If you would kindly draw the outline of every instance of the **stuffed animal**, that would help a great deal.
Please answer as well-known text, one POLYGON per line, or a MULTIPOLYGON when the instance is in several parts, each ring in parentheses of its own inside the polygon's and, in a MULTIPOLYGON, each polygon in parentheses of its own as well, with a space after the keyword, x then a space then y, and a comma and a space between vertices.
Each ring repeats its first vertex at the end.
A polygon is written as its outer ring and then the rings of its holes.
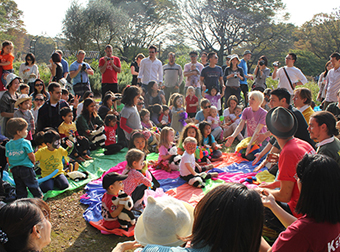
POLYGON ((71 179, 77 182, 81 180, 83 180, 87 178, 88 177, 88 173, 86 172, 73 171, 66 173, 66 177, 67 176, 71 179))
POLYGON ((181 159, 181 155, 177 155, 177 147, 175 146, 174 145, 171 149, 170 147, 169 154, 172 155, 170 159, 169 160, 169 164, 172 164, 179 165, 181 159))
POLYGON ((205 186, 205 182, 204 180, 207 175, 207 173, 203 172, 202 173, 198 173, 198 176, 196 176, 192 178, 188 181, 188 184, 199 188, 204 188, 205 186))
POLYGON ((197 162, 201 163, 199 162, 206 162, 207 159, 211 159, 211 158, 210 154, 212 153, 212 149, 197 146, 195 153, 195 157, 197 161, 197 162))
POLYGON ((101 127, 96 130, 94 130, 89 134, 94 137, 93 138, 92 143, 99 147, 103 148, 105 145, 106 136, 105 135, 104 126, 101 127))
POLYGON ((236 154, 237 152, 239 157, 240 156, 247 159, 247 160, 251 161, 255 159, 255 154, 261 151, 259 145, 255 144, 252 144, 252 146, 248 155, 246 157, 245 155, 246 149, 251 139, 251 137, 248 137, 244 139, 236 146, 235 150, 236 154))
POLYGON ((133 207, 133 202, 132 198, 123 191, 122 190, 118 193, 118 197, 114 196, 112 198, 112 203, 117 206, 120 204, 124 205, 124 207, 120 214, 117 217, 118 221, 120 225, 123 230, 128 231, 129 226, 134 225, 135 225, 136 221, 135 217, 131 210, 133 207), (126 200, 122 200, 126 198, 128 199, 126 200))

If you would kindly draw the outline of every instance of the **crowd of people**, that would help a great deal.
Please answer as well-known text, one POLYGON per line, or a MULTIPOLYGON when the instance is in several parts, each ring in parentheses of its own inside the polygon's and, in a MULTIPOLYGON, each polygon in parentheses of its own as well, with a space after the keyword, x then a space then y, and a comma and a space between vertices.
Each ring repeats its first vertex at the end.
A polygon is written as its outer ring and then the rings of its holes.
MULTIPOLYGON (((135 228, 136 241, 119 244, 113 251, 132 249, 143 251, 292 251, 338 251, 337 241, 340 230, 340 211, 338 201, 340 170, 340 142, 338 138, 340 103, 340 53, 333 53, 320 76, 318 99, 321 103, 322 111, 314 112, 312 94, 308 88, 302 87, 308 81, 302 71, 294 66, 297 56, 293 53, 287 54, 283 68, 274 61, 272 78, 279 81, 276 89, 267 88, 266 80, 270 75, 267 56, 260 56, 252 75, 246 66, 252 54, 246 49, 241 60, 237 54, 227 56, 226 66, 217 66, 218 58, 216 52, 202 53, 200 64, 196 50, 189 53, 191 61, 182 68, 176 62, 176 53, 169 53, 169 63, 164 66, 156 56, 156 46, 149 46, 149 58, 139 53, 131 65, 132 83, 120 91, 117 76, 121 71, 120 59, 112 54, 112 45, 105 46, 105 56, 99 60, 99 69, 102 75, 102 95, 100 104, 95 101, 88 76, 94 73, 90 66, 84 62, 85 52, 81 50, 77 52, 77 60, 68 67, 59 50, 51 55, 51 79, 48 85, 40 79, 33 54, 28 53, 17 75, 13 71, 12 42, 4 41, 1 56, 3 92, 1 90, 0 112, 3 119, 0 152, 2 171, 8 167, 14 178, 17 201, 0 208, 0 242, 7 251, 39 251, 49 243, 51 226, 49 222, 50 210, 42 200, 43 194, 51 190, 63 190, 70 186, 65 174, 77 170, 80 163, 91 160, 91 151, 104 148, 104 155, 113 155, 127 147, 126 166, 122 174, 108 172, 103 178, 103 187, 106 191, 102 199, 103 226, 108 229, 120 227, 127 231, 134 223, 118 219, 128 198, 113 201, 123 190, 131 199, 135 210, 142 211, 135 228), (219 177, 217 173, 211 171, 214 162, 222 158, 222 144, 229 148, 236 139, 245 143, 244 159, 252 160, 256 172, 266 166, 276 178, 275 182, 260 184, 255 191, 238 184, 221 185, 211 190, 196 206, 195 211, 185 203, 149 198, 147 207, 143 201, 145 190, 159 188, 159 183, 148 169, 150 167, 168 172, 179 171, 181 178, 193 187, 204 188, 208 179, 219 177), (278 236, 271 248, 261 236, 264 231, 270 229, 278 236), (145 162, 148 152, 160 153, 157 161, 145 162), (170 233, 164 236, 161 225, 152 225, 149 215, 153 222, 169 226, 170 233), (27 199, 27 188, 36 199, 27 199), (184 76, 185 80, 184 94, 180 91, 184 76), (259 144, 259 151, 255 154, 252 147, 259 144), (24 223, 28 213, 35 217, 24 223), (42 181, 37 181, 36 172, 43 177, 42 181), (172 247, 187 243, 186 248, 172 247), (66 85, 68 77, 72 79, 71 85, 66 85), (15 229, 20 229, 21 233, 17 235, 15 229), (176 206, 170 211, 168 205, 176 206)), ((1 186, 0 194, 6 195, 1 186)))

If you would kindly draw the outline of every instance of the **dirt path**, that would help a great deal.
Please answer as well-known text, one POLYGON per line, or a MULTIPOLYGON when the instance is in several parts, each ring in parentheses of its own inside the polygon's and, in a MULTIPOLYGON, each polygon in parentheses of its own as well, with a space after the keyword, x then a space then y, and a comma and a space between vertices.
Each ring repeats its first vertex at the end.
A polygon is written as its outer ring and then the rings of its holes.
POLYGON ((52 228, 51 241, 50 245, 43 250, 44 252, 51 251, 66 251, 70 252, 77 251, 92 251, 109 252, 115 247, 116 243, 127 240, 127 238, 113 235, 103 235, 97 229, 93 228, 90 224, 86 223, 82 215, 87 207, 79 202, 80 196, 85 192, 81 189, 71 192, 67 192, 55 198, 47 200, 47 204, 51 207, 51 220, 52 228))

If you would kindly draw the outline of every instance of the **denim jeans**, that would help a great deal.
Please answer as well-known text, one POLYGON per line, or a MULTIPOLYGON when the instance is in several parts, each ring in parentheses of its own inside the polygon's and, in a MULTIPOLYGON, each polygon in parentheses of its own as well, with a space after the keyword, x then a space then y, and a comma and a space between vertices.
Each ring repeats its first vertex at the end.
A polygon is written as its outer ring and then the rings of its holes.
POLYGON ((61 174, 56 177, 43 182, 40 186, 41 190, 45 193, 50 190, 53 190, 55 186, 58 190, 63 190, 67 188, 68 188, 69 184, 67 178, 62 174, 61 174))
POLYGON ((27 198, 28 195, 26 187, 27 187, 34 197, 39 198, 41 198, 43 195, 39 187, 38 181, 37 181, 35 172, 34 172, 33 168, 31 168, 23 166, 16 166, 11 169, 16 186, 16 191, 17 197, 18 199, 23 198, 27 198))

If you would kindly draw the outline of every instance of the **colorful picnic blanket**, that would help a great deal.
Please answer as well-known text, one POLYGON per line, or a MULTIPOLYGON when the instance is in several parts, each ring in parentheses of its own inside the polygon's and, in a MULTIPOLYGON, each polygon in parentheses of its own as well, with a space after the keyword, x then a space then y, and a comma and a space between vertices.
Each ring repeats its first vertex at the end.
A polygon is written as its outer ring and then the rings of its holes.
MULTIPOLYGON (((210 171, 219 173, 218 179, 212 180, 208 180, 204 189, 194 187, 187 184, 184 180, 179 177, 179 171, 173 171, 169 173, 163 170, 157 170, 150 168, 151 172, 160 183, 160 188, 168 195, 187 202, 192 205, 195 206, 206 193, 214 187, 222 183, 231 182, 241 183, 242 182, 250 188, 256 187, 256 185, 244 182, 247 177, 258 175, 252 171, 256 168, 248 161, 234 153, 223 153, 223 160, 221 161, 214 162, 214 168, 210 171)), ((80 202, 89 206, 83 215, 85 220, 105 234, 112 233, 118 235, 133 236, 133 226, 127 232, 117 227, 116 229, 110 230, 105 229, 102 224, 101 207, 101 198, 105 191, 102 187, 102 179, 105 174, 109 172, 115 172, 122 173, 126 165, 126 161, 124 161, 111 168, 98 179, 90 182, 85 187, 86 193, 81 197, 80 202)), ((263 181, 274 181, 274 176, 269 176, 266 172, 266 175, 261 177, 263 181)), ((158 154, 152 154, 147 157, 148 160, 157 160, 158 154)), ((265 167, 259 174, 267 169, 265 167)))

